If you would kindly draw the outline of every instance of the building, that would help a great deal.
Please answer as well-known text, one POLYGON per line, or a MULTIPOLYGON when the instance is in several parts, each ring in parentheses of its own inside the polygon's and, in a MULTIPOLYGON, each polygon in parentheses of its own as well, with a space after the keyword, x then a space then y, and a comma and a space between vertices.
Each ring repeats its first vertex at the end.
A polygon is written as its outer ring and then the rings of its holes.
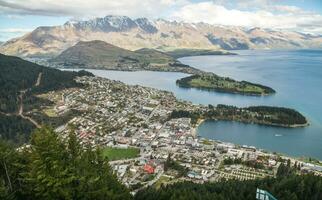
POLYGON ((145 164, 144 167, 144 171, 150 174, 154 174, 155 170, 155 169, 152 165, 148 164, 145 164))

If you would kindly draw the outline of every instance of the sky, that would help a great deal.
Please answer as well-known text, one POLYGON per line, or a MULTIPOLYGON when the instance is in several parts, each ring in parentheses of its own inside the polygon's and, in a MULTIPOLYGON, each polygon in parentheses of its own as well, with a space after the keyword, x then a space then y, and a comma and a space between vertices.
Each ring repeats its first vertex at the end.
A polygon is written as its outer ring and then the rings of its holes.
POLYGON ((242 26, 251 28, 257 27, 300 32, 322 35, 322 0, 0 0, 0 41, 6 41, 15 37, 21 36, 39 26, 48 26, 61 25, 70 20, 83 20, 110 15, 124 15, 133 18, 146 17, 150 19, 162 18, 173 21, 174 20, 194 23, 201 22, 217 25, 242 26))

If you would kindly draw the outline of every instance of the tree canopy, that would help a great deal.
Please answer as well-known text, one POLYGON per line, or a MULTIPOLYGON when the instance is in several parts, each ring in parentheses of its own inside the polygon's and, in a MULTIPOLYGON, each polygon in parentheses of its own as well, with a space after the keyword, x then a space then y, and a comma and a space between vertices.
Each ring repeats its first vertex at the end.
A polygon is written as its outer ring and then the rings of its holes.
POLYGON ((126 187, 119 183, 116 176, 112 171, 107 160, 103 155, 100 149, 93 149, 89 146, 85 148, 81 147, 75 135, 71 133, 67 142, 62 141, 55 132, 50 128, 47 127, 36 130, 33 134, 29 146, 18 151, 8 144, 2 141, 0 143, 0 199, 117 199, 121 200, 126 199, 131 199, 132 197, 126 187))

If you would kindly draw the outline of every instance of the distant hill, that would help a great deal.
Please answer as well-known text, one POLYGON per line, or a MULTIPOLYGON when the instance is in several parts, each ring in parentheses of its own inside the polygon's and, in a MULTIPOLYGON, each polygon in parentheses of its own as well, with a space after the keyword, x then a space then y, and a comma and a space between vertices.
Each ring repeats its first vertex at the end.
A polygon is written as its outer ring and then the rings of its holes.
POLYGON ((134 19, 124 16, 107 16, 102 18, 97 18, 85 21, 68 21, 64 25, 39 27, 21 37, 8 41, 0 48, 0 52, 10 55, 16 55, 24 57, 29 56, 46 56, 53 57, 58 55, 63 51, 81 41, 101 40, 122 48, 133 50, 144 48, 150 48, 167 50, 180 49, 200 49, 223 50, 258 49, 279 49, 283 48, 287 49, 302 48, 322 48, 322 36, 286 31, 280 31, 260 28, 256 27, 251 29, 243 27, 210 25, 205 23, 188 23, 163 20, 164 19, 152 20, 144 18, 134 19))
POLYGON ((119 66, 117 65, 138 64, 150 63, 161 64, 167 64, 170 62, 176 62, 172 57, 158 51, 149 49, 144 49, 136 51, 132 51, 121 48, 99 40, 93 40, 95 41, 83 42, 78 42, 76 45, 69 48, 64 51, 54 59, 50 60, 51 61, 59 64, 70 65, 90 66, 93 68, 99 68, 103 66, 107 68, 111 67, 112 68, 119 66))
POLYGON ((193 68, 182 64, 171 56, 165 53, 152 49, 145 48, 134 51, 127 50, 110 44, 103 41, 95 40, 94 41, 82 42, 84 41, 79 42, 75 45, 67 49, 55 58, 49 60, 50 65, 55 67, 72 68, 85 68, 98 69, 121 70, 129 71, 142 70, 165 71, 173 71, 189 73, 196 73, 200 71, 193 68))
POLYGON ((22 117, 19 110, 21 103, 20 95, 23 93, 23 106, 27 109, 32 109, 33 105, 51 103, 42 101, 33 95, 60 89, 74 87, 79 87, 83 86, 74 81, 74 77, 85 75, 93 75, 85 71, 77 72, 69 72, 41 66, 24 60, 18 57, 8 56, 0 54, 0 130, 0 138, 2 138, 10 140, 23 142, 27 140, 30 133, 35 127, 32 123, 22 117))

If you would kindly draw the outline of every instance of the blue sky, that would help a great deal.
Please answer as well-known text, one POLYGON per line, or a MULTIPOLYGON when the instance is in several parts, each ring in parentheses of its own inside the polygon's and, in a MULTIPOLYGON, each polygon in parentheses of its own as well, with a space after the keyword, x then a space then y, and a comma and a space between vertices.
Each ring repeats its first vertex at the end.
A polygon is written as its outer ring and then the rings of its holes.
POLYGON ((0 41, 5 41, 12 38, 20 36, 34 29, 39 26, 47 26, 60 25, 71 19, 86 19, 108 15, 125 15, 133 18, 142 17, 146 17, 151 19, 160 18, 190 22, 203 22, 213 24, 252 27, 257 26, 267 28, 306 32, 314 34, 322 34, 322 0, 117 0, 44 0, 0 0, 0 41))

